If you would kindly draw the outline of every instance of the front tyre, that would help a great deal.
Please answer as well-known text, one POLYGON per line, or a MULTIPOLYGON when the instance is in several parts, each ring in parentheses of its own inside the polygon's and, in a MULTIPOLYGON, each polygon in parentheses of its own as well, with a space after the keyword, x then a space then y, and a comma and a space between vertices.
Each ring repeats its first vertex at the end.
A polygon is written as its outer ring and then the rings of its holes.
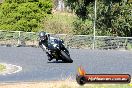
POLYGON ((61 52, 61 56, 63 61, 68 63, 72 63, 73 61, 70 57, 65 51, 61 50, 60 54, 61 52))

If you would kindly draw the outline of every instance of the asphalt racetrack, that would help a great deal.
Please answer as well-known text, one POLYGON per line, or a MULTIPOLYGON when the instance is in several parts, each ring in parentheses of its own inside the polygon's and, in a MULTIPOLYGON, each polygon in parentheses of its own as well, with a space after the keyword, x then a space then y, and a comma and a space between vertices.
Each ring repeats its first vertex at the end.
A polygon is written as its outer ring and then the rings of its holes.
POLYGON ((76 73, 77 73, 77 69, 80 65, 83 66, 87 73, 92 74, 92 73, 96 74, 100 73, 101 74, 112 74, 110 73, 117 74, 123 74, 123 73, 132 75, 132 51, 128 51, 110 50, 97 50, 79 49, 70 49, 71 58, 72 58, 74 62, 72 63, 68 63, 54 62, 48 62, 46 54, 39 48, 25 47, 0 47, 0 62, 3 63, 7 63, 17 65, 22 67, 23 69, 23 70, 17 73, 6 75, 0 75, 0 82, 14 82, 33 81, 37 81, 56 80, 65 80, 66 78, 70 78, 75 79, 76 73))

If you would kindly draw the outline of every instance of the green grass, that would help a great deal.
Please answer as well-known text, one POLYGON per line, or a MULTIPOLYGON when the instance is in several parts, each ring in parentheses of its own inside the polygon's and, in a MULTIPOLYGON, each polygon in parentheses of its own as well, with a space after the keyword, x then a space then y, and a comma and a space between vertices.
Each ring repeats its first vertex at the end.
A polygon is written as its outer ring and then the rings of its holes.
POLYGON ((132 44, 128 43, 127 46, 127 50, 131 50, 132 48, 132 44))
POLYGON ((6 69, 6 66, 5 66, 1 64, 0 65, 0 72, 1 72, 6 69))

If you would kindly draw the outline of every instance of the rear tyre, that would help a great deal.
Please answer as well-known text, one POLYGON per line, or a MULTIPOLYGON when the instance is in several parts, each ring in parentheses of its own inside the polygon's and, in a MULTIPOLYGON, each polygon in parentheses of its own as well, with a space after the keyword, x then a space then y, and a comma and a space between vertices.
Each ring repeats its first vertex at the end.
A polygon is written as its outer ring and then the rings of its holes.
POLYGON ((61 50, 61 56, 63 61, 67 63, 72 63, 73 61, 70 57, 66 52, 61 50))

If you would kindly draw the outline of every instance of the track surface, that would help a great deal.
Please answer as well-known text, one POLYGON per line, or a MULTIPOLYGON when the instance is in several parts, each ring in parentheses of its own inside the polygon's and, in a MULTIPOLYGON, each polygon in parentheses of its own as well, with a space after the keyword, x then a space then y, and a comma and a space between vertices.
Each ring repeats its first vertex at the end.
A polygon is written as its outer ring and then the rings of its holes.
POLYGON ((74 79, 77 71, 77 69, 81 64, 87 72, 88 73, 95 73, 95 74, 99 73, 103 74, 104 73, 120 73, 127 73, 131 75, 132 75, 132 51, 116 51, 112 50, 108 51, 95 50, 79 49, 70 49, 71 58, 75 61, 72 63, 64 63, 48 62, 46 54, 39 48, 21 47, 0 47, 0 62, 6 62, 4 63, 14 64, 22 67, 23 69, 21 72, 4 76, 0 76, 0 82, 14 82, 19 81, 17 82, 28 81, 36 81, 55 80, 61 80, 71 77, 74 79))

